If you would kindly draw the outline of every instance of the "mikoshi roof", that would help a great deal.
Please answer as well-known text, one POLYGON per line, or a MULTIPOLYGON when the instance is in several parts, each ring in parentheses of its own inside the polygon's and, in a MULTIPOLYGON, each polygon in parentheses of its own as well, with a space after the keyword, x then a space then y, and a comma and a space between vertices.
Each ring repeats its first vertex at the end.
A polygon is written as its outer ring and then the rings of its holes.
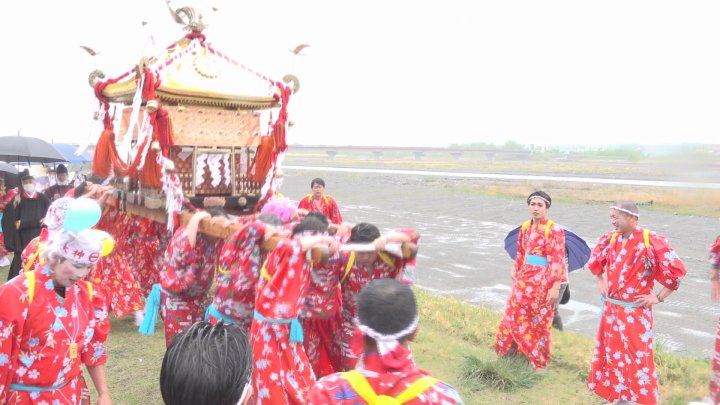
MULTIPOLYGON (((227 108, 257 110, 278 107, 279 101, 276 95, 276 82, 261 74, 254 71, 215 49, 205 41, 205 36, 199 32, 192 32, 167 48, 163 54, 139 62, 155 74, 159 82, 156 92, 158 98, 166 105, 197 105, 227 108)), ((135 79, 137 67, 113 80, 103 89, 102 94, 112 103, 131 104, 139 81, 135 79)))

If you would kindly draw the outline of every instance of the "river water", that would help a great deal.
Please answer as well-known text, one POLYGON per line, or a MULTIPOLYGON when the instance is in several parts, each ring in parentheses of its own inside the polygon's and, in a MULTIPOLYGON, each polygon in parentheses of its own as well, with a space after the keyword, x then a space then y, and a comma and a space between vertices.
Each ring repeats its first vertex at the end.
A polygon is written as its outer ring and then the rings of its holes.
MULTIPOLYGON (((284 166, 285 180, 282 190, 288 197, 297 199, 310 192, 310 180, 315 177, 323 177, 327 184, 326 192, 337 199, 346 222, 372 222, 385 231, 395 228, 414 227, 422 233, 418 264, 417 285, 439 294, 453 296, 471 304, 486 306, 499 311, 503 309, 510 289, 510 272, 512 261, 502 247, 505 234, 528 218, 527 207, 523 199, 491 197, 444 188, 435 178, 445 181, 465 180, 474 173, 454 173, 383 169, 379 170, 298 166, 284 166)), ((710 357, 716 329, 718 307, 709 300, 707 249, 720 231, 720 220, 708 218, 681 216, 646 210, 641 209, 641 225, 665 235, 685 262, 689 272, 679 290, 654 309, 656 338, 672 351, 693 356, 710 357)), ((594 337, 597 329, 599 308, 599 294, 593 277, 586 269, 570 273, 571 301, 560 309, 567 330, 594 337)), ((549 216, 556 222, 566 226, 585 239, 591 247, 600 235, 610 231, 608 206, 604 205, 554 203, 549 216)), ((576 181, 577 177, 568 179, 552 176, 554 181, 576 181)), ((585 179, 587 183, 613 179, 585 179)), ((519 176, 524 181, 533 180, 533 176, 519 176)), ((716 188, 719 184, 705 183, 707 188, 716 188)), ((652 182, 654 186, 664 186, 659 182, 652 182)), ((624 184, 645 185, 637 182, 624 184)), ((608 196, 609 201, 619 196, 608 196)))

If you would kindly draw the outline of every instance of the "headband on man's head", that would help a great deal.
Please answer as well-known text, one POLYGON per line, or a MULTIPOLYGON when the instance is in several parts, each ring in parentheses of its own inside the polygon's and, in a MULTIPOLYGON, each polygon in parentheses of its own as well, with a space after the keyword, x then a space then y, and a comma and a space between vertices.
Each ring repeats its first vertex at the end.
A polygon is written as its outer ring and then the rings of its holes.
POLYGON ((547 199, 539 195, 531 195, 527 200, 528 205, 530 204, 531 200, 537 198, 542 200, 545 201, 548 207, 551 205, 551 202, 547 199))
POLYGON ((627 209, 613 205, 609 208, 623 212, 632 216, 636 216, 634 217, 639 218, 639 214, 631 211, 627 209))
POLYGON ((399 340, 413 333, 417 329, 419 320, 418 316, 416 315, 412 322, 405 329, 393 334, 383 334, 374 330, 370 327, 362 324, 359 319, 356 318, 356 324, 363 334, 371 338, 376 342, 379 354, 382 356, 393 351, 399 344, 399 340))

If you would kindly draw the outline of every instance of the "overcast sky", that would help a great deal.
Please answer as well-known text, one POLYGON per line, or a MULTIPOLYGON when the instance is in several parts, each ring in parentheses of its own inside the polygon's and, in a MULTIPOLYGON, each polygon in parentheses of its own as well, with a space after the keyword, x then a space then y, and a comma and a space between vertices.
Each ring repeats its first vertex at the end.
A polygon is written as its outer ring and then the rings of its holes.
MULTIPOLYGON (((196 0, 210 26, 205 32, 210 43, 241 62, 278 79, 289 72, 301 79, 301 91, 291 99, 290 114, 296 125, 290 130, 288 142, 304 144, 443 146, 453 143, 516 141, 537 144, 576 144, 720 142, 720 1, 579 1, 460 1, 320 1, 226 1, 196 0), (312 45, 294 59, 288 50, 303 42, 312 45)), ((106 0, 38 1, 6 1, 0 107, 0 135, 20 134, 67 142, 81 142, 87 138, 95 104, 86 76, 96 65, 112 77, 129 70, 139 59, 149 34, 154 36, 157 48, 164 48, 185 33, 171 18, 163 0, 106 0), (101 54, 94 59, 78 47, 87 44, 101 54)), ((174 0, 172 6, 182 7, 191 1, 174 0)))

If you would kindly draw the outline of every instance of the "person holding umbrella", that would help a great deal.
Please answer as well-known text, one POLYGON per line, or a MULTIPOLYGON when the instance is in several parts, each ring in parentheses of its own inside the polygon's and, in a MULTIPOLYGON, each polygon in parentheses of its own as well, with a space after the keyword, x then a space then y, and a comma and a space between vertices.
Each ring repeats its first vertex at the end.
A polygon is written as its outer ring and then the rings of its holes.
POLYGON ((519 353, 525 356, 534 369, 541 369, 546 367, 551 355, 550 346, 551 327, 556 304, 560 296, 560 285, 567 281, 565 234, 563 228, 548 218, 548 211, 551 205, 551 197, 543 191, 535 191, 526 199, 532 218, 522 226, 518 234, 516 259, 512 271, 512 288, 496 338, 495 350, 498 356, 519 353))

